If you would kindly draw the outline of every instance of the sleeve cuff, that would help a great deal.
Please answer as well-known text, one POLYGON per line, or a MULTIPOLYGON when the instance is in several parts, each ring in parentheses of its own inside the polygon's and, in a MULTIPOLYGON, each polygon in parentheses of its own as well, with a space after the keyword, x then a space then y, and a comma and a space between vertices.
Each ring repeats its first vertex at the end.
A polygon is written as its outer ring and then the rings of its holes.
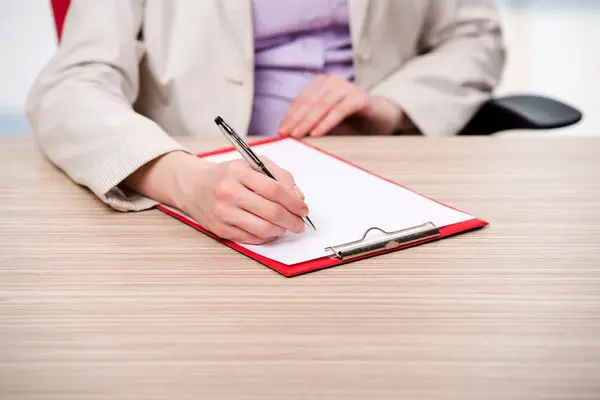
POLYGON ((406 119, 405 124, 402 128, 408 131, 415 130, 426 136, 452 136, 458 133, 471 117, 471 112, 476 110, 471 107, 465 106, 455 93, 446 93, 442 90, 398 76, 392 76, 369 91, 371 95, 385 97, 393 101, 401 107, 406 119))
MULTIPOLYGON (((138 211, 148 209, 157 206, 157 202, 139 194, 125 189, 118 186, 131 174, 147 163, 165 154, 175 151, 182 151, 192 154, 174 139, 162 131, 153 133, 137 127, 133 130, 125 128, 116 128, 122 131, 112 133, 120 139, 113 145, 103 151, 102 162, 96 165, 96 170, 92 172, 88 186, 92 192, 108 205, 119 211, 138 211)), ((150 123, 147 127, 155 131, 159 128, 150 123)))

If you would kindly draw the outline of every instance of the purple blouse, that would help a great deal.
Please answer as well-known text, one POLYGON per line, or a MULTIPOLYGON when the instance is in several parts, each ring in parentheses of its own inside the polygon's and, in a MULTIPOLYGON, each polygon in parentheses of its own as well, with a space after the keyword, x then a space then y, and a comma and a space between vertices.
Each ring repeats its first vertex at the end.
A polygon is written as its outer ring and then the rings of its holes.
POLYGON ((253 12, 255 55, 255 89, 252 116, 249 129, 249 135, 276 136, 280 122, 294 99, 315 76, 321 74, 336 74, 352 80, 353 70, 353 56, 349 26, 347 0, 253 0, 253 12))

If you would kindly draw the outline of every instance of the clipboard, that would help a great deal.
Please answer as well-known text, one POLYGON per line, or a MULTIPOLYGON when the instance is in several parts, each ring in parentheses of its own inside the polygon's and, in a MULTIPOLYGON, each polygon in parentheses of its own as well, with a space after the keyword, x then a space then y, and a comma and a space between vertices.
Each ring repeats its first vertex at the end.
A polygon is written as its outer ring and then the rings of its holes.
MULTIPOLYGON (((431 221, 395 230, 386 230, 379 226, 367 226, 361 234, 351 240, 328 244, 319 250, 322 255, 306 261, 291 264, 287 264, 265 256, 241 244, 221 238, 201 226, 192 219, 180 211, 165 205, 157 205, 158 209, 210 237, 286 277, 291 277, 374 257, 423 244, 486 226, 488 222, 478 218, 472 217, 457 223, 438 225, 431 221)), ((285 140, 292 140, 378 178, 393 184, 423 198, 453 210, 461 211, 438 202, 411 190, 390 180, 377 175, 326 151, 304 142, 289 138, 272 138, 256 141, 250 144, 253 148, 285 140)), ((236 151, 233 147, 227 147, 215 151, 199 154, 203 158, 225 154, 236 151)))

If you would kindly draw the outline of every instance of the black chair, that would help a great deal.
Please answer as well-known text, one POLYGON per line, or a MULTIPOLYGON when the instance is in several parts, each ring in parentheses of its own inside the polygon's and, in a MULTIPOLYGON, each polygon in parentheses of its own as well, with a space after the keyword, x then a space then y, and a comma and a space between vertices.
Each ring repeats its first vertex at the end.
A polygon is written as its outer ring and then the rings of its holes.
POLYGON ((492 99, 483 105, 472 119, 461 131, 458 135, 491 135, 503 131, 519 129, 532 130, 543 130, 560 128, 570 126, 579 122, 583 116, 579 110, 561 102, 547 97, 528 95, 515 95, 492 99))

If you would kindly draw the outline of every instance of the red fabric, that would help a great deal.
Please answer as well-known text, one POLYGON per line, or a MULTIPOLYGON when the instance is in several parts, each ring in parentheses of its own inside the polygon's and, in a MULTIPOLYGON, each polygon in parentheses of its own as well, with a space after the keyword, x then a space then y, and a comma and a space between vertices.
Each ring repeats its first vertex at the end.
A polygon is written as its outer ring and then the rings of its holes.
POLYGON ((55 23, 57 35, 58 39, 60 40, 62 33, 63 26, 64 22, 68 9, 70 5, 70 0, 51 0, 52 6, 55 23))
MULTIPOLYGON (((419 245, 424 243, 441 239, 453 235, 486 226, 488 222, 477 218, 456 224, 440 227, 440 235, 434 238, 424 240, 419 242, 408 244, 392 250, 386 250, 376 253, 369 254, 363 257, 357 258, 350 261, 345 261, 324 257, 293 265, 287 265, 262 256, 247 249, 234 242, 222 239, 193 222, 179 215, 172 212, 168 209, 159 205, 157 208, 164 212, 233 249, 249 257, 270 268, 286 277, 291 277, 360 260, 419 245)), ((379 176, 325 151, 305 143, 300 142, 304 144, 338 159, 364 171, 402 187, 408 190, 411 190, 397 183, 379 176)), ((200 157, 205 157, 235 151, 234 147, 229 147, 197 155, 200 157)), ((254 142, 249 145, 253 146, 274 142, 284 138, 271 138, 254 142)))

